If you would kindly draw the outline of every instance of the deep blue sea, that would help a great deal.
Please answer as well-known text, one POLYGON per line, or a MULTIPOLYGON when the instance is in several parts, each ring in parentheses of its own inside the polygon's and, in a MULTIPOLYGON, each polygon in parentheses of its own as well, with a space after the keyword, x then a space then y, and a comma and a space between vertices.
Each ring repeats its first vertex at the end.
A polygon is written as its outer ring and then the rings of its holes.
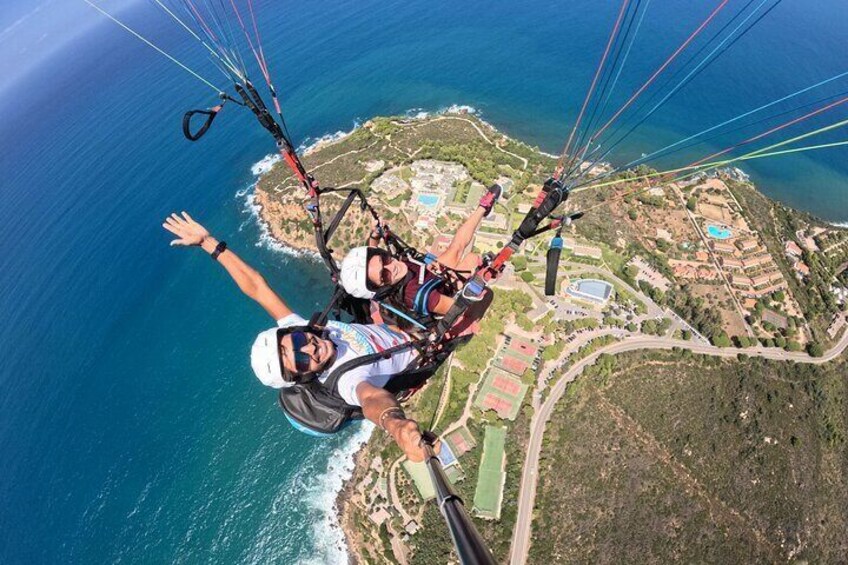
MULTIPOLYGON (((183 110, 215 103, 205 87, 105 20, 13 84, 0 83, 0 541, 0 563, 245 563, 343 562, 345 553, 331 508, 355 442, 369 433, 362 427, 330 440, 316 440, 294 433, 277 410, 275 394, 253 378, 247 358, 255 334, 270 324, 261 310, 242 297, 220 268, 197 250, 171 248, 160 224, 168 212, 186 209, 259 269, 295 308, 307 315, 326 299, 330 288, 320 264, 287 254, 266 241, 250 206, 251 166, 274 149, 270 139, 245 112, 227 106, 206 138, 192 145, 178 130, 183 110)), ((559 152, 602 51, 619 3, 593 0, 464 1, 316 0, 309 2, 255 0, 267 53, 297 144, 352 127, 371 116, 471 105, 501 130, 551 152, 559 152)), ((848 9, 842 0, 787 1, 667 105, 611 158, 621 163, 768 101, 848 69, 843 40, 848 32, 848 9)), ((848 221, 848 151, 836 151, 745 164, 765 193, 834 221, 848 221)), ((613 99, 621 103, 708 13, 716 1, 654 0, 613 99)), ((145 1, 121 15, 210 77, 222 82, 200 48, 145 1)), ((764 123, 665 161, 675 166, 765 128, 764 123)), ((845 80, 802 100, 807 103, 848 90, 845 80)), ((732 0, 717 25, 747 2, 732 0)), ((848 116, 843 108, 815 123, 830 123, 848 116)), ((799 133, 813 126, 807 123, 785 133, 799 133)), ((844 139, 838 132, 820 139, 844 139)))

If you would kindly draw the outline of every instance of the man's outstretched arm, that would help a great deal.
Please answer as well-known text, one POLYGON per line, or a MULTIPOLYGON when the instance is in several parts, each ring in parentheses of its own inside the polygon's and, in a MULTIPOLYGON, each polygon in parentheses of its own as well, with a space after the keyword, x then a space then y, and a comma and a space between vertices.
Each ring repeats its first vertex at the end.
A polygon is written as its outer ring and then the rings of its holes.
MULTIPOLYGON (((258 303, 276 320, 283 318, 293 312, 284 302, 269 286, 262 275, 250 266, 228 248, 218 255, 217 260, 225 269, 243 292, 258 303)), ((218 247, 220 242, 216 239, 201 225, 191 218, 186 212, 182 212, 182 216, 171 214, 163 224, 164 228, 179 238, 171 242, 171 246, 195 246, 200 247, 210 255, 214 253, 218 247)))
POLYGON ((410 460, 414 462, 419 462, 425 460, 425 453, 421 445, 422 436, 421 431, 417 422, 406 418, 403 411, 394 395, 385 389, 377 387, 367 382, 360 382, 356 388, 356 394, 365 417, 388 432, 410 460))

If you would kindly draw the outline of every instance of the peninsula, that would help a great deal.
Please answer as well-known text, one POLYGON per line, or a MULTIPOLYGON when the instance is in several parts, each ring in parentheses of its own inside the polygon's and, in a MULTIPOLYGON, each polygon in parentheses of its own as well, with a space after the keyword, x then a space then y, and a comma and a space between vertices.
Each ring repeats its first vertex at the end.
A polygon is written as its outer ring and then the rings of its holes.
MULTIPOLYGON (((495 287, 497 296, 478 336, 454 356, 411 402, 408 410, 442 436, 446 470, 499 560, 508 562, 709 560, 713 561, 838 560, 848 552, 848 445, 848 385, 845 381, 848 232, 763 197, 743 172, 732 168, 672 183, 640 184, 638 170, 616 175, 617 184, 573 193, 567 208, 589 212, 567 230, 555 296, 543 295, 547 241, 531 240, 495 287)), ((508 239, 557 160, 502 133, 469 112, 417 117, 374 118, 342 138, 316 146, 302 158, 323 187, 361 187, 397 234, 414 245, 437 252, 491 182, 500 182, 506 194, 473 241, 475 252, 497 251, 508 239)), ((356 468, 338 502, 351 554, 362 563, 442 563, 452 560, 449 538, 439 517, 425 468, 409 462, 383 435, 375 433, 358 456, 356 468)), ((272 237, 295 249, 314 250, 311 223, 304 211, 305 195, 283 165, 260 177, 255 196, 272 237)), ((335 257, 365 242, 370 225, 361 213, 338 228, 335 257)), ((328 216, 342 201, 329 196, 323 205, 328 216)))

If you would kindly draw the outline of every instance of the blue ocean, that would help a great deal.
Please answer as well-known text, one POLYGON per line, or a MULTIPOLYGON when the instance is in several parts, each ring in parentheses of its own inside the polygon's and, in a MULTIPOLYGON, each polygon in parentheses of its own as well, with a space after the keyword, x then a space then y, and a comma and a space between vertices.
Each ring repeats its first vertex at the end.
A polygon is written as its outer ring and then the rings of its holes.
MULTIPOLYGON (((266 237, 252 206, 253 166, 275 148, 250 114, 228 105, 204 140, 189 144, 179 130, 182 112, 216 102, 210 90, 92 10, 88 30, 13 81, 0 82, 0 481, 0 563, 341 563, 348 558, 332 507, 357 445, 371 433, 364 425, 325 441, 295 433, 276 408, 276 396, 253 377, 248 361, 250 343, 271 321, 243 296, 218 266, 198 250, 172 248, 160 222, 172 211, 187 210, 257 267, 294 308, 307 316, 326 300, 331 289, 322 265, 277 246, 266 237)), ((296 144, 307 145, 322 136, 348 130, 372 116, 443 109, 454 104, 470 105, 502 131, 557 154, 576 116, 615 17, 619 3, 584 0, 467 1, 317 0, 306 2, 255 0, 266 52, 296 144)), ((610 159, 622 163, 848 68, 844 52, 848 10, 842 0, 785 1, 624 143, 610 159)), ((840 149, 744 164, 766 194, 835 222, 848 220, 848 153, 840 149)), ((612 100, 621 104, 718 3, 699 0, 653 0, 612 100)), ((119 11, 122 18, 203 73, 225 83, 195 42, 147 1, 119 11)), ((762 130, 762 124, 667 157, 665 165, 679 165, 762 130)), ((785 132, 786 137, 848 116, 844 108, 785 132)), ((803 99, 805 104, 848 90, 845 79, 803 99)), ((734 0, 716 22, 721 26, 746 2, 734 0)), ((839 131, 810 141, 840 140, 839 131)))

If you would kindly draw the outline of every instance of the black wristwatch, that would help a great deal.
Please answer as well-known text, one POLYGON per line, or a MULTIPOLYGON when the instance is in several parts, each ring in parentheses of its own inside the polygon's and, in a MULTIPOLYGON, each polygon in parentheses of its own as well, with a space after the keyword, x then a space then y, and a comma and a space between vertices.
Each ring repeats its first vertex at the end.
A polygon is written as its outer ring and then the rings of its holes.
POLYGON ((217 260, 220 254, 224 252, 227 248, 227 245, 225 241, 220 241, 214 250, 210 255, 213 260, 217 260))

